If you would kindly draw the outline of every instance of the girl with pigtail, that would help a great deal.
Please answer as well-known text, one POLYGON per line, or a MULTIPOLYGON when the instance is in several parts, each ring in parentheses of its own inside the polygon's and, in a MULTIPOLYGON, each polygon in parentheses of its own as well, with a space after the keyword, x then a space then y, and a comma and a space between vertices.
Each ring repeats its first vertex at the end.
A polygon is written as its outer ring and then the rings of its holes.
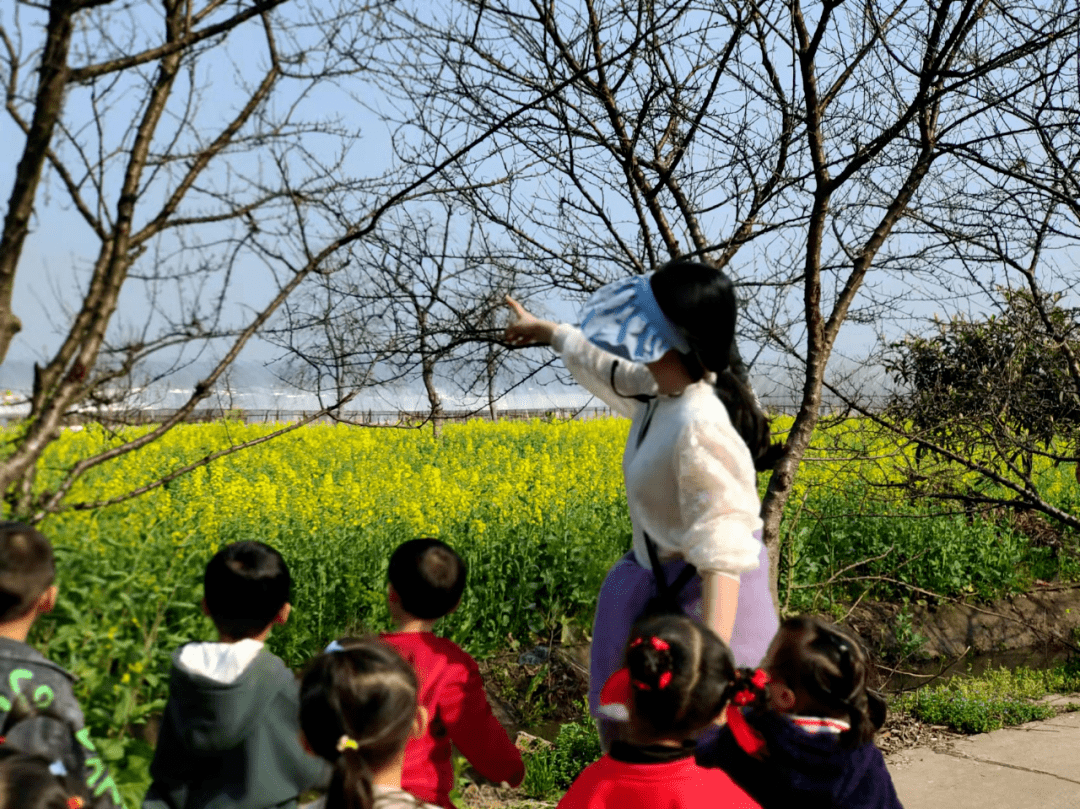
POLYGON ((869 688, 870 663, 858 639, 832 624, 810 617, 794 617, 783 622, 759 670, 740 672, 725 726, 718 736, 699 745, 696 756, 700 766, 723 769, 766 809, 797 806, 825 809, 902 809, 880 751, 873 742, 875 732, 883 725, 886 713, 884 700, 869 688))
POLYGON ((701 768, 693 760, 697 737, 721 714, 733 690, 735 668, 730 650, 711 630, 683 615, 667 614, 643 619, 633 627, 625 657, 625 667, 614 674, 601 693, 601 702, 613 713, 625 713, 625 731, 604 756, 581 773, 558 805, 560 809, 759 809, 759 805, 722 770, 701 768))
POLYGON ((0 809, 82 809, 91 805, 85 794, 85 783, 79 783, 79 779, 61 773, 56 761, 51 761, 45 756, 21 751, 9 744, 0 744, 0 809))
POLYGON ((400 789, 406 742, 423 734, 429 721, 426 710, 418 704, 416 673, 389 645, 375 639, 334 641, 308 668, 302 680, 300 696, 300 723, 305 747, 333 765, 333 775, 326 795, 303 809, 436 809, 400 789))

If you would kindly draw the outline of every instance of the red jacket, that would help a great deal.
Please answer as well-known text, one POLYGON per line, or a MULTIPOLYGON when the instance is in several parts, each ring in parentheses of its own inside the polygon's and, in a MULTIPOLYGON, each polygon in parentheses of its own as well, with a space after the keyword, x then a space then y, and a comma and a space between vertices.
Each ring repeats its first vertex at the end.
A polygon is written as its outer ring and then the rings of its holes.
POLYGON ((605 755, 582 772, 559 803, 557 809, 760 809, 759 805, 721 770, 698 767, 691 755, 672 761, 657 763, 626 763, 605 755))
POLYGON ((382 638, 397 649, 416 671, 420 686, 419 701, 429 712, 429 727, 423 738, 410 740, 406 748, 402 787, 423 801, 451 809, 455 809, 448 796, 454 785, 451 742, 482 776, 497 783, 505 781, 516 787, 525 777, 521 755, 493 714, 485 694, 478 666, 472 657, 451 641, 426 632, 406 633, 384 633, 382 638))

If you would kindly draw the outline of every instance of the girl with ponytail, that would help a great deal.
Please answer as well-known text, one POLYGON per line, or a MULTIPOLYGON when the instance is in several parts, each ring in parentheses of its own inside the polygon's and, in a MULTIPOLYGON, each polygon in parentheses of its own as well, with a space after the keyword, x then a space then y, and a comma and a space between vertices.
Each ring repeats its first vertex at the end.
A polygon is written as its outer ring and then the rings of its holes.
POLYGON ((302 680, 300 698, 300 723, 305 747, 333 765, 333 774, 327 794, 304 809, 436 809, 400 789, 406 742, 425 733, 428 719, 426 710, 417 701, 417 678, 411 667, 388 645, 375 639, 334 641, 308 668, 302 680))
POLYGON ((783 622, 760 670, 741 672, 726 724, 718 736, 699 746, 696 759, 701 766, 723 769, 766 809, 796 806, 854 809, 902 809, 881 753, 872 740, 887 715, 883 699, 869 688, 870 663, 857 638, 838 627, 815 618, 795 617, 783 622))
POLYGON ((513 318, 504 335, 511 345, 551 344, 576 380, 631 423, 622 466, 633 533, 632 550, 611 568, 599 593, 590 655, 590 709, 598 721, 605 750, 619 730, 600 710, 598 693, 619 665, 631 625, 644 614, 671 610, 694 616, 729 645, 739 666, 757 666, 779 624, 768 581, 769 564, 762 538, 756 471, 773 465, 779 448, 771 445, 768 423, 751 390, 735 342, 737 306, 733 283, 720 270, 703 263, 678 258, 647 275, 634 276, 602 287, 586 303, 579 328, 539 319, 508 297, 513 318))
POLYGON ((586 768, 559 803, 557 809, 761 809, 722 769, 705 770, 695 764, 694 751, 698 736, 718 718, 732 693, 735 669, 729 648, 710 630, 684 616, 668 614, 644 619, 634 626, 625 656, 625 667, 614 674, 601 693, 604 704, 624 710, 628 720, 625 733, 600 760, 586 768))

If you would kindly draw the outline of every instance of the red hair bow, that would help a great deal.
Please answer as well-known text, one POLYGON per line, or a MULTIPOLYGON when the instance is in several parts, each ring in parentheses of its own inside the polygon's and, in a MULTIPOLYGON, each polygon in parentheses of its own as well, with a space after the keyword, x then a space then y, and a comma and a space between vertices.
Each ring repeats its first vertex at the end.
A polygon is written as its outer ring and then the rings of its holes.
MULTIPOLYGON (((641 635, 632 641, 629 648, 635 648, 646 643, 653 649, 658 652, 665 652, 670 650, 670 644, 661 638, 654 636, 645 637, 641 635)), ((665 671, 658 677, 658 689, 664 689, 671 682, 673 675, 671 671, 665 671)), ((640 690, 651 690, 651 685, 637 680, 631 680, 632 684, 640 690)))
POLYGON ((732 702, 737 706, 744 706, 749 704, 755 700, 759 694, 771 680, 769 674, 764 670, 759 668, 755 670, 753 674, 750 678, 750 685, 741 689, 733 695, 732 702))
POLYGON ((68 809, 82 809, 84 805, 83 799, 77 796, 72 796, 68 798, 67 803, 68 809))
POLYGON ((741 749, 752 757, 759 758, 763 756, 766 750, 766 743, 764 737, 748 723, 741 711, 730 704, 725 711, 726 722, 737 744, 741 749))
POLYGON ((640 636, 630 643, 630 648, 634 648, 646 642, 656 651, 668 651, 671 645, 666 641, 660 638, 653 636, 647 637, 640 636))

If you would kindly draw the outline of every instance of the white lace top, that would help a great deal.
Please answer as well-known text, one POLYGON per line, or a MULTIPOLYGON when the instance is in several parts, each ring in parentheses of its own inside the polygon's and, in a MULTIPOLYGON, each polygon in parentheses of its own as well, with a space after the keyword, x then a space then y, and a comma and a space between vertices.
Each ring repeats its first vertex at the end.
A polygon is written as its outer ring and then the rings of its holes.
POLYGON ((752 533, 762 526, 756 476, 749 449, 735 430, 723 403, 717 398, 708 378, 691 385, 677 396, 656 395, 656 384, 648 367, 617 358, 590 343, 577 328, 564 324, 557 326, 551 342, 577 381, 632 423, 622 465, 633 532, 633 550, 639 565, 650 567, 643 533, 647 532, 656 545, 662 562, 679 556, 703 571, 734 576, 758 568, 761 543, 752 533), (631 397, 639 394, 654 396, 647 404, 631 397))

